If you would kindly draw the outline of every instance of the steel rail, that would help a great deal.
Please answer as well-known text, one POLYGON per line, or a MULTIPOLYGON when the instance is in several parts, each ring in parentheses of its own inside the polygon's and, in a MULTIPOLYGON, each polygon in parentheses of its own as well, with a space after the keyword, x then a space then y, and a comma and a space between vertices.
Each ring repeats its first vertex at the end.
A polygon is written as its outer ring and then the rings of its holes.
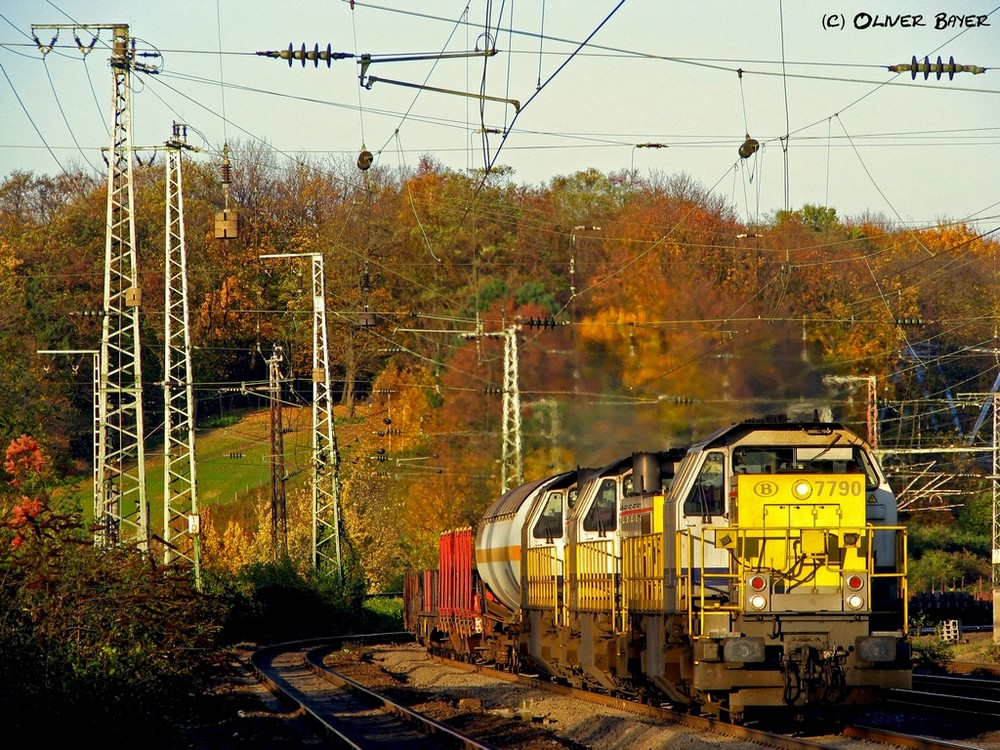
MULTIPOLYGON (((359 730, 342 725, 336 726, 327 718, 338 709, 331 704, 319 707, 308 698, 308 688, 298 690, 292 683, 295 678, 283 673, 282 667, 275 665, 275 661, 283 655, 298 651, 303 652, 302 669, 314 679, 318 679, 307 667, 304 660, 304 651, 318 647, 337 648, 346 642, 357 642, 374 644, 395 642, 412 638, 409 633, 392 633, 303 639, 272 644, 255 650, 249 658, 249 666, 258 680, 285 705, 294 710, 337 747, 349 750, 370 750, 372 744, 355 742, 359 730)), ((351 700, 357 703, 358 699, 351 695, 351 700)))
POLYGON ((1000 677, 1000 664, 992 663, 984 663, 960 661, 951 661, 946 663, 946 667, 949 673, 962 674, 988 675, 996 677, 1000 677))
POLYGON ((329 647, 320 647, 309 651, 306 655, 306 660, 310 669, 325 680, 358 696, 364 702, 387 710, 426 735, 435 737, 450 746, 464 748, 468 750, 497 750, 493 746, 476 740, 437 721, 405 707, 369 689, 331 668, 324 663, 325 656, 333 649, 329 647))
POLYGON ((476 672, 502 680, 544 690, 559 695, 570 697, 598 705, 665 721, 681 726, 714 732, 738 739, 743 739, 783 750, 835 750, 836 746, 773 733, 733 724, 712 718, 692 715, 665 708, 602 693, 587 691, 556 683, 547 682, 530 676, 503 672, 484 666, 458 661, 431 654, 432 659, 464 670, 476 672))
POLYGON ((250 657, 250 666, 257 678, 285 704, 293 708, 336 745, 351 750, 371 750, 375 748, 461 748, 465 750, 493 750, 497 749, 400 705, 340 674, 323 663, 325 656, 349 643, 382 644, 413 641, 412 633, 398 633, 357 635, 299 640, 270 645, 256 650, 250 657), (291 670, 305 671, 308 678, 335 687, 335 694, 316 695, 315 688, 302 682, 307 678, 291 670), (275 665, 276 660, 297 653, 302 659, 286 665, 275 665))

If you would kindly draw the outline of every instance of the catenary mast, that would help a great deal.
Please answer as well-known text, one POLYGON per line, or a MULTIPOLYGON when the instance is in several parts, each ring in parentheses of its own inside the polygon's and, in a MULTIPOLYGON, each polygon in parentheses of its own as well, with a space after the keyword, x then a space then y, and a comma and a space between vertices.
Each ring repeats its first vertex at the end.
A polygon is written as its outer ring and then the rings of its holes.
POLYGON ((127 25, 115 25, 113 29, 111 67, 114 85, 113 110, 109 156, 102 337, 101 344, 101 426, 104 436, 100 461, 101 489, 98 502, 106 525, 106 541, 134 541, 142 550, 148 550, 150 529, 145 473, 140 344, 140 310, 142 298, 138 279, 134 201, 132 139, 131 75, 134 59, 134 50, 127 25))
POLYGON ((343 576, 340 524, 340 499, 339 456, 335 433, 333 399, 329 370, 329 347, 325 298, 324 257, 321 253, 262 254, 261 259, 288 258, 308 258, 311 266, 311 284, 313 329, 312 363, 312 518, 312 561, 315 569, 331 569, 343 576))
POLYGON ((182 179, 182 151, 191 148, 186 142, 186 126, 175 122, 171 139, 167 141, 165 231, 164 421, 164 564, 178 563, 192 566, 196 585, 200 586, 200 520, 197 490, 195 451, 195 402, 193 394, 182 179))

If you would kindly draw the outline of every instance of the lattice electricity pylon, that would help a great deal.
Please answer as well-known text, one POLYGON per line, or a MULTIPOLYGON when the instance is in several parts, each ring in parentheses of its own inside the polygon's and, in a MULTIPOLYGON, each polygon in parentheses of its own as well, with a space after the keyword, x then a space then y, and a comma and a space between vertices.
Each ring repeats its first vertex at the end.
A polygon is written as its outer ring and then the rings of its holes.
POLYGON ((855 376, 846 375, 842 376, 828 375, 823 378, 824 384, 842 384, 856 382, 867 382, 866 409, 867 439, 873 449, 879 449, 879 432, 877 402, 877 380, 875 375, 855 376))
POLYGON ((991 491, 992 513, 992 543, 991 554, 992 582, 994 589, 994 607, 999 603, 1000 594, 997 590, 1000 585, 1000 394, 993 392, 992 397, 992 474, 991 491))
POLYGON ((503 402, 503 435, 501 481, 501 491, 505 492, 512 487, 521 485, 523 481, 522 440, 522 427, 519 388, 519 370, 517 336, 517 326, 511 326, 503 331, 505 346, 503 402))
POLYGON ((286 480, 284 456, 282 405, 282 392, 280 366, 283 360, 281 347, 275 346, 272 356, 268 361, 269 385, 271 453, 271 530, 273 559, 279 560, 287 556, 287 513, 286 480))
POLYGON ((340 530, 340 494, 339 457, 334 426, 334 413, 329 374, 329 350, 327 329, 323 254, 317 253, 264 255, 260 258, 284 258, 305 257, 311 260, 313 323, 313 351, 312 364, 313 404, 312 408, 313 434, 312 438, 313 466, 312 498, 313 510, 312 560, 316 570, 334 565, 338 575, 343 576, 340 530))
POLYGON ((478 332, 461 334, 463 338, 475 339, 486 338, 502 338, 504 342, 504 369, 502 429, 501 468, 501 494, 513 487, 523 483, 522 438, 522 426, 519 387, 519 372, 517 334, 519 327, 515 325, 498 332, 478 332))
POLYGON ((149 548, 149 512, 146 490, 140 347, 140 318, 141 293, 138 279, 135 222, 133 213, 132 124, 130 75, 134 56, 127 25, 114 25, 113 30, 111 67, 114 84, 113 113, 109 158, 102 339, 101 344, 101 427, 105 437, 101 444, 104 452, 99 461, 101 488, 99 503, 101 513, 94 521, 107 526, 99 535, 99 542, 134 542, 142 551, 149 548))
POLYGON ((193 395, 184 219, 181 159, 183 150, 192 148, 186 144, 186 126, 175 123, 171 140, 167 141, 165 232, 164 426, 164 564, 185 563, 193 566, 195 584, 200 587, 200 526, 195 457, 195 403, 193 395))
POLYGON ((156 51, 137 52, 127 24, 32 24, 33 32, 41 28, 56 32, 49 45, 43 45, 33 36, 43 56, 53 49, 60 30, 71 29, 84 56, 94 48, 99 31, 111 31, 111 67, 114 88, 108 164, 106 239, 102 336, 101 344, 97 459, 95 505, 96 545, 120 542, 133 543, 145 552, 149 550, 150 526, 145 474, 139 315, 141 299, 136 258, 136 235, 133 211, 131 71, 158 73, 157 66, 136 59, 152 60, 160 56, 156 51), (77 34, 85 31, 95 35, 89 46, 79 41, 77 34))

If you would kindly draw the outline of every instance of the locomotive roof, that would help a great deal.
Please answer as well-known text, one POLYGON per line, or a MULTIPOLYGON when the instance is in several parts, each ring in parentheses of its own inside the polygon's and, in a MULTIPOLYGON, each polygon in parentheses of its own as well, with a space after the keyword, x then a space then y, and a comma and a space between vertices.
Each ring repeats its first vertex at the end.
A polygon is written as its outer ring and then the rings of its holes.
POLYGON ((588 470, 591 476, 602 476, 619 474, 632 469, 634 465, 635 456, 653 456, 658 462, 680 460, 686 453, 688 448, 672 448, 659 451, 639 451, 614 460, 597 470, 588 470))
POLYGON ((712 447, 724 446, 732 444, 749 434, 756 431, 777 432, 802 432, 812 434, 822 434, 837 431, 849 431, 841 423, 835 422, 807 421, 789 421, 771 418, 749 419, 720 429, 710 435, 702 441, 694 444, 691 450, 699 450, 712 447))
POLYGON ((514 488, 505 493, 486 510, 481 518, 481 522, 488 522, 516 513, 527 498, 531 494, 545 483, 555 483, 556 481, 575 474, 575 472, 565 472, 561 474, 542 478, 514 488))

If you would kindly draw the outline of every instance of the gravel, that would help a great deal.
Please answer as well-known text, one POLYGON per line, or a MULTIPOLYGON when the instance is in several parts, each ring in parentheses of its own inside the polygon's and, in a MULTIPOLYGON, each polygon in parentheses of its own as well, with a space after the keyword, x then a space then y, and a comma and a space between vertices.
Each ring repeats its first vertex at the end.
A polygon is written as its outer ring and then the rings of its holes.
POLYGON ((724 747, 728 750, 759 750, 759 744, 670 725, 623 711, 593 705, 572 698, 554 695, 544 690, 511 683, 482 674, 444 665, 434 661, 416 644, 394 646, 347 648, 328 657, 327 663, 341 673, 414 709, 499 747, 520 750, 545 750, 557 748, 600 750, 696 750, 724 747))
MULTIPOLYGON (((700 750, 722 748, 726 750, 761 750, 759 745, 730 737, 667 724, 626 712, 598 706, 435 662, 416 644, 378 647, 348 644, 327 658, 327 663, 345 675, 409 707, 504 750, 700 750)), ((193 750, 274 750, 328 746, 301 717, 291 712, 258 683, 246 665, 249 649, 234 653, 215 690, 204 699, 202 712, 185 720, 180 730, 183 739, 175 747, 193 750)), ((955 742, 987 750, 1000 750, 1000 730, 982 734, 967 732, 949 733, 955 742)), ((879 720, 879 712, 870 712, 872 722, 903 732, 921 727, 893 727, 889 719, 879 720)), ((810 736, 833 746, 840 746, 845 738, 810 736)))

